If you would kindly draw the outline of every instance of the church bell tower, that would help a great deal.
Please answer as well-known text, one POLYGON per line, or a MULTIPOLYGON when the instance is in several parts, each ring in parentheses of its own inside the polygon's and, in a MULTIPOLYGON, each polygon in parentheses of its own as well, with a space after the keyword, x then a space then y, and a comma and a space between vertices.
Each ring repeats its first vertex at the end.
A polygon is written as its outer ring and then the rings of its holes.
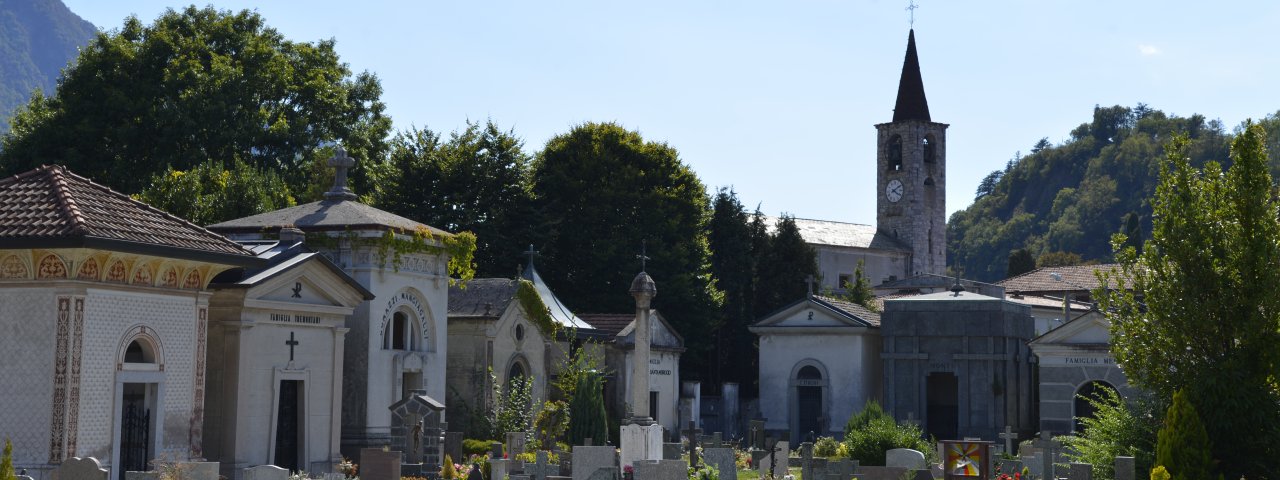
POLYGON ((912 252, 908 276, 928 273, 945 275, 946 263, 945 204, 946 124, 931 121, 919 66, 913 30, 910 32, 892 122, 877 124, 877 225, 879 233, 894 238, 912 252))

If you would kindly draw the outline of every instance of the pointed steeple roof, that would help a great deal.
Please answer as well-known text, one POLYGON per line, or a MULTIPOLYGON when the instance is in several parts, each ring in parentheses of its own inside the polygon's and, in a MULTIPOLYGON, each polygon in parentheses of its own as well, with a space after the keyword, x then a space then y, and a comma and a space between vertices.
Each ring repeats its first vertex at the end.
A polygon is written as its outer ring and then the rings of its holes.
POLYGON ((912 29, 909 34, 908 44, 907 48, 894 110, 893 122, 913 120, 924 121, 931 121, 921 75, 914 37, 914 30, 912 29))

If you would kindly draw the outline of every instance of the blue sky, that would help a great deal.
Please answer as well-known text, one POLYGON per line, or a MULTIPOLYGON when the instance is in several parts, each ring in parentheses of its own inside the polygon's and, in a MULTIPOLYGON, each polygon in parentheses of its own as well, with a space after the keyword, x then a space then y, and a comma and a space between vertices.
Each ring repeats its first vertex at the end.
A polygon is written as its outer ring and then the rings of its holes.
MULTIPOLYGON (((585 121, 614 121, 674 147, 710 189, 731 185, 750 209, 760 202, 765 213, 870 224, 875 223, 874 124, 890 121, 909 26, 906 0, 786 1, 522 1, 412 2, 264 1, 216 0, 219 9, 255 9, 284 36, 302 42, 334 37, 339 54, 355 71, 368 70, 380 77, 388 110, 398 130, 415 125, 446 133, 460 128, 466 120, 491 120, 525 139, 527 151, 538 151, 549 138, 585 121)), ((1279 3, 1260 1, 964 1, 918 0, 914 24, 925 86, 933 120, 948 124, 947 211, 968 207, 980 179, 1043 137, 1060 144, 1075 126, 1090 120, 1094 104, 1132 106, 1140 102, 1178 116, 1199 113, 1233 127, 1245 120, 1280 111, 1279 3)), ((170 6, 180 8, 185 3, 159 0, 119 1, 63 0, 74 12, 103 29, 117 29, 131 13, 148 23, 170 6)))

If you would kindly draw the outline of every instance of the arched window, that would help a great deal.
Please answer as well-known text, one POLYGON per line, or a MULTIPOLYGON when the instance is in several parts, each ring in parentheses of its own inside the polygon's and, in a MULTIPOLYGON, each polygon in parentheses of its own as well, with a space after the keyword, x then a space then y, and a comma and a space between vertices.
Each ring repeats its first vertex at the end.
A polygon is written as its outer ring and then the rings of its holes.
POLYGON ((808 365, 803 367, 798 371, 797 376, 798 379, 809 379, 818 380, 822 379, 822 375, 818 368, 812 365, 808 365))
POLYGON ((521 362, 514 362, 511 366, 508 373, 508 377, 509 381, 514 381, 518 379, 522 379, 526 376, 525 370, 521 362))
POLYGON ((935 163, 936 159, 936 145, 932 135, 926 135, 922 141, 923 153, 923 161, 926 163, 935 163))
POLYGON ((1080 432, 1084 430, 1083 418, 1095 418, 1097 410, 1089 400, 1100 400, 1106 398, 1107 390, 1115 392, 1116 388, 1112 385, 1104 381, 1090 381, 1081 385, 1077 391, 1074 400, 1074 419, 1075 431, 1080 432))
POLYGON ((398 311, 393 313, 392 319, 384 334, 384 348, 392 350, 407 350, 411 351, 415 349, 415 341, 414 325, 409 315, 402 311, 398 311))
POLYGON ((890 138, 888 148, 888 171, 898 171, 902 170, 902 157, 903 153, 902 148, 902 140, 901 136, 895 134, 890 138))
POLYGON ((137 340, 133 340, 126 349, 124 359, 124 363, 142 363, 146 364, 155 363, 154 353, 149 347, 149 345, 144 345, 144 343, 137 340))

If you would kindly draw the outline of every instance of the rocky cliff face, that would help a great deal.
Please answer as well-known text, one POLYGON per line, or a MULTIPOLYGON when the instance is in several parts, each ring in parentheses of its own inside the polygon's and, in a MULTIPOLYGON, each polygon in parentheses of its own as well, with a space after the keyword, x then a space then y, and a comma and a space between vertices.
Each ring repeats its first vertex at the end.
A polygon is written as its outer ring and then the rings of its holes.
POLYGON ((97 31, 95 26, 76 15, 59 0, 0 0, 0 132, 8 132, 9 119, 14 110, 28 101, 32 92, 37 89, 51 93, 63 68, 76 57, 78 48, 88 44, 97 31))

